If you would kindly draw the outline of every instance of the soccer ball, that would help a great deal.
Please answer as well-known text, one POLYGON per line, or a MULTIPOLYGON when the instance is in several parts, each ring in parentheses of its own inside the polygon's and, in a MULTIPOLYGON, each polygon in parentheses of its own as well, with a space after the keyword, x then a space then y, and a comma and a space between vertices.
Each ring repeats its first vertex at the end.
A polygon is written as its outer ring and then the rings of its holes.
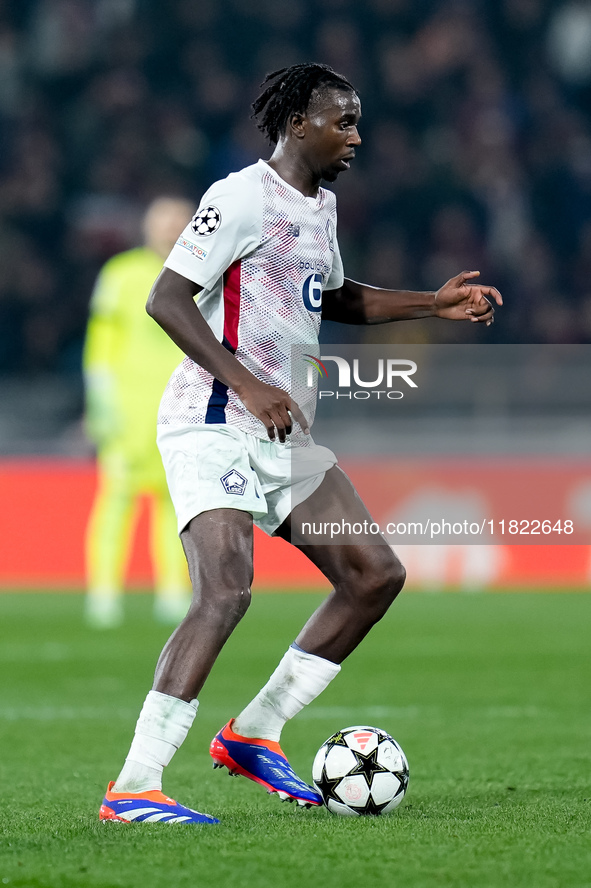
POLYGON ((338 731, 325 741, 315 757, 312 770, 313 781, 329 810, 336 814, 352 816, 386 814, 397 808, 406 794, 409 778, 409 767, 404 752, 395 740, 386 732, 378 728, 365 726, 352 726, 338 731))

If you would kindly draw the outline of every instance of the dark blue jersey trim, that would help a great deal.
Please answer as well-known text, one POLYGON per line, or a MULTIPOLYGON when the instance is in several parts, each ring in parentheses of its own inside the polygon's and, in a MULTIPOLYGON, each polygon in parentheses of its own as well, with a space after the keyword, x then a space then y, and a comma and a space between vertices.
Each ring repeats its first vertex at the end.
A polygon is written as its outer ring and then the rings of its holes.
MULTIPOLYGON (((224 384, 216 378, 214 378, 211 394, 208 403, 205 419, 205 424, 226 424, 226 418, 225 411, 228 401, 228 386, 224 384)), ((224 335, 222 345, 233 354, 236 353, 224 335)))

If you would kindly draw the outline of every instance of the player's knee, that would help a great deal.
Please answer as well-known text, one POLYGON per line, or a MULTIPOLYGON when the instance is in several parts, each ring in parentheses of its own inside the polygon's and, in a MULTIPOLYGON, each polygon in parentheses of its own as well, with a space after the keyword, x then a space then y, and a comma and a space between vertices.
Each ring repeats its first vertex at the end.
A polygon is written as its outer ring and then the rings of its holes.
POLYGON ((366 607, 376 612, 377 616, 382 616, 387 610, 402 589, 406 578, 406 572, 403 566, 396 556, 390 550, 380 549, 375 552, 364 571, 361 584, 361 593, 363 601, 366 607))
POLYGON ((245 583, 241 584, 234 584, 219 592, 216 602, 218 611, 222 619, 228 618, 234 625, 238 623, 246 613, 251 603, 251 593, 250 584, 245 583))
POLYGON ((243 582, 234 582, 219 586, 214 590, 196 590, 187 616, 188 619, 194 619, 199 622, 206 621, 213 626, 222 626, 232 628, 238 624, 249 608, 251 601, 251 591, 249 581, 243 582))
POLYGON ((391 568, 390 580, 392 585, 391 587, 393 591, 393 600, 395 599, 404 586, 406 579, 406 570, 403 564, 395 556, 395 560, 391 568))

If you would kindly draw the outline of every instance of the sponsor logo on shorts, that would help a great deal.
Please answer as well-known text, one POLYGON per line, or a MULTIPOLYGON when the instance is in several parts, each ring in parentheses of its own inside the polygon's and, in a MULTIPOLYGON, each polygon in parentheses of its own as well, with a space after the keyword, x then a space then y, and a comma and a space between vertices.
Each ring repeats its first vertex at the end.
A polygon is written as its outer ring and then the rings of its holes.
POLYGON ((205 259, 208 253, 208 252, 198 245, 193 243, 181 235, 176 242, 176 244, 192 253, 195 257, 201 260, 205 259))
POLYGON ((241 497, 244 493, 248 482, 246 478, 240 474, 237 470, 233 469, 220 478, 220 480, 227 494, 240 495, 241 497))

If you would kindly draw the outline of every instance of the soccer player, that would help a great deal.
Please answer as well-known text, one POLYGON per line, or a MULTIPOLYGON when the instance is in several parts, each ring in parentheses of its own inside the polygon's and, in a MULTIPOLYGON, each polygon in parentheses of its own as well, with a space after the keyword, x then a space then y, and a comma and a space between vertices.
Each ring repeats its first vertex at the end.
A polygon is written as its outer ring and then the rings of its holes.
POLYGON ((98 487, 87 529, 86 554, 88 588, 84 614, 89 625, 102 628, 118 625, 123 617, 122 596, 124 573, 130 549, 138 497, 148 494, 151 507, 151 548, 155 578, 154 614, 158 620, 177 625, 186 613, 190 597, 189 580, 183 551, 178 539, 175 515, 156 442, 155 428, 159 402, 170 375, 184 355, 174 343, 145 313, 145 302, 150 289, 179 233, 192 216, 193 208, 183 199, 161 197, 152 202, 144 216, 144 246, 113 256, 101 270, 92 298, 83 359, 86 390, 86 428, 98 451, 98 487), (141 368, 141 385, 137 386, 138 368, 141 368))
POLYGON ((294 773, 279 745, 282 726, 317 696, 339 672, 342 663, 386 611, 403 586, 404 568, 385 541, 361 538, 346 545, 316 545, 301 532, 303 522, 372 520, 332 452, 315 444, 308 433, 315 405, 296 401, 290 390, 290 348, 302 344, 314 349, 321 318, 363 325, 429 316, 491 324, 494 315, 490 300, 503 303, 496 289, 472 283, 478 272, 463 272, 435 292, 391 291, 345 280, 337 241, 335 197, 319 185, 348 169, 359 144, 360 99, 350 82, 324 65, 301 64, 273 73, 253 107, 261 128, 276 146, 269 161, 261 161, 213 185, 172 251, 149 296, 148 311, 187 355, 173 374, 160 407, 158 436, 193 586, 193 599, 187 616, 169 640, 158 661, 153 689, 148 693, 123 770, 107 791, 99 816, 103 819, 216 823, 216 819, 180 805, 161 792, 162 771, 184 739, 196 715, 198 695, 220 651, 248 607, 252 574, 253 521, 265 531, 290 540, 291 530, 297 531, 297 545, 332 582, 334 589, 308 621, 258 696, 217 734, 209 747, 214 763, 256 781, 270 791, 305 806, 321 804, 321 796, 294 773), (291 472, 291 458, 298 453, 297 472, 291 472))

